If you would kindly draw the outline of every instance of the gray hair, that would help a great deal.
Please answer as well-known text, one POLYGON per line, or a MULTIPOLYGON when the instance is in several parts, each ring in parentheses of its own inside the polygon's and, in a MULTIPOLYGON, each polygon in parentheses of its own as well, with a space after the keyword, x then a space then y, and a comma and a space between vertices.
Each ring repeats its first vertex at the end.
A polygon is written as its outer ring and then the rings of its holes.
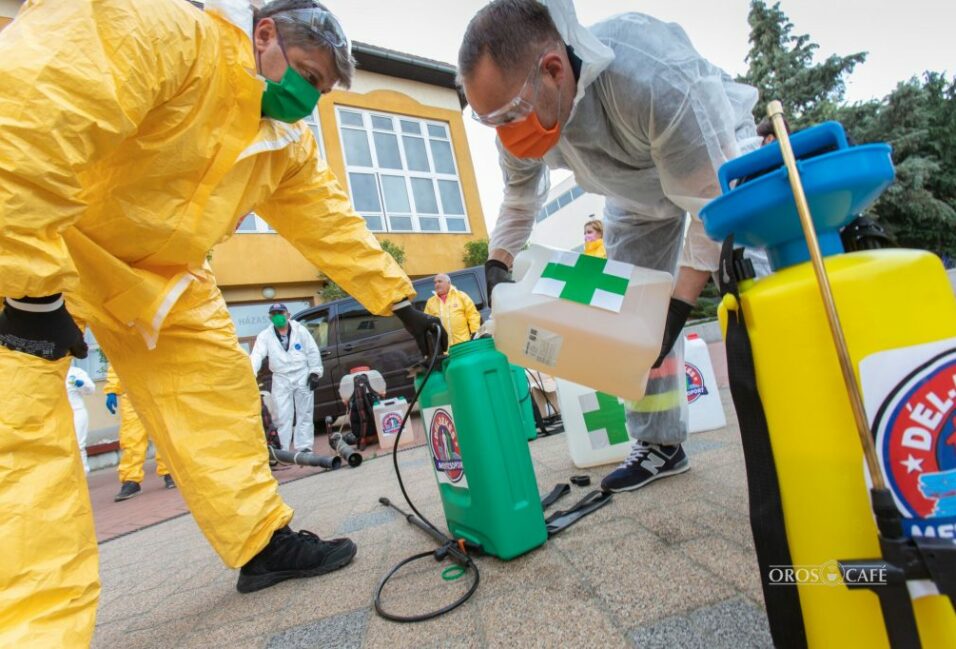
POLYGON ((506 73, 533 65, 532 58, 550 44, 563 42, 547 8, 537 0, 494 0, 477 12, 468 24, 458 56, 458 85, 473 73, 481 59, 487 54, 498 68, 506 73))
POLYGON ((450 276, 444 273, 440 273, 435 275, 436 280, 437 279, 442 279, 450 283, 450 276))
POLYGON ((253 26, 257 25, 263 18, 273 18, 281 32, 284 43, 288 46, 311 48, 321 47, 330 51, 333 55, 339 85, 347 89, 351 86, 357 62, 351 54, 351 48, 334 48, 327 42, 315 33, 307 26, 300 23, 288 20, 282 20, 281 14, 287 11, 317 8, 331 13, 327 7, 316 0, 273 0, 260 8, 253 8, 253 26))

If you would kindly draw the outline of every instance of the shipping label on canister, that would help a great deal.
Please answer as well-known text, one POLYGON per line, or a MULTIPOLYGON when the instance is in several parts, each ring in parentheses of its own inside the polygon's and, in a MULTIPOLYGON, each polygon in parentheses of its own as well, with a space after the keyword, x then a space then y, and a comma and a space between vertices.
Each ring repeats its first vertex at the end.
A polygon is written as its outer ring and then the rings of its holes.
POLYGON ((437 478, 440 484, 447 484, 461 488, 468 488, 451 405, 444 405, 423 410, 424 421, 428 446, 432 457, 437 478))
POLYGON ((904 519, 904 532, 911 537, 956 539, 956 339, 875 354, 863 360, 860 367, 867 412, 875 439, 876 448, 886 482, 904 519))
POLYGON ((557 363, 558 356, 563 342, 563 337, 556 333, 552 332, 536 327, 530 327, 529 326, 523 351, 526 356, 546 365, 553 368, 557 363))

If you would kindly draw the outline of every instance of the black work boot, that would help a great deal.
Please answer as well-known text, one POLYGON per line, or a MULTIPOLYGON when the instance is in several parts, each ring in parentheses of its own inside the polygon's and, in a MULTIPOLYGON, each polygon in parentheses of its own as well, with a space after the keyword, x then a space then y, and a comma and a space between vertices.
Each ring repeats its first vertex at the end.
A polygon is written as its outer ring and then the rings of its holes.
POLYGON ((141 493, 141 488, 139 483, 131 481, 122 482, 121 488, 117 495, 114 497, 114 501, 117 502, 129 499, 141 493))
POLYGON ((167 475, 163 476, 165 489, 175 489, 176 487, 174 480, 171 475, 167 474, 167 475))
POLYGON ((303 529, 295 533, 287 526, 274 532, 268 545, 240 569, 240 574, 237 584, 237 590, 242 593, 248 593, 263 589, 288 579, 317 576, 339 569, 350 563, 357 551, 356 545, 350 540, 345 538, 323 541, 316 535, 303 529))

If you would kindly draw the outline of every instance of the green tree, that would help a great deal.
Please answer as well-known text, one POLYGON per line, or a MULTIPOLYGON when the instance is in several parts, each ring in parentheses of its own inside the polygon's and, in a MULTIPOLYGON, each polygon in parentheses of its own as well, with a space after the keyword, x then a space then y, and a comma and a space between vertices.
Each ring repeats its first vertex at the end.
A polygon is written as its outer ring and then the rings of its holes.
POLYGON ((921 77, 902 82, 884 99, 841 108, 836 115, 857 143, 882 141, 892 145, 897 180, 880 198, 872 209, 871 215, 879 219, 901 246, 921 248, 956 257, 956 78, 948 79, 943 74, 928 72, 921 77))
MULTIPOLYGON (((319 292, 323 302, 327 302, 349 296, 344 290, 324 274, 320 274, 320 279, 324 280, 325 284, 319 292)), ((406 259, 406 253, 404 247, 387 239, 380 242, 382 249, 393 257, 400 267, 404 267, 404 263, 406 259)))
POLYGON ((845 90, 844 77, 866 59, 866 52, 860 52, 844 56, 833 55, 818 63, 814 63, 814 54, 819 47, 807 34, 793 35, 794 26, 781 9, 779 1, 770 6, 762 0, 752 0, 748 19, 751 29, 749 41, 751 46, 746 59, 749 65, 748 73, 738 80, 757 87, 761 96, 754 110, 754 116, 758 122, 766 117, 766 104, 773 99, 780 99, 792 128, 799 128, 831 118, 836 107, 843 99, 845 90))
POLYGON ((488 257, 488 239, 480 239, 471 241, 465 243, 464 252, 462 259, 465 267, 479 266, 484 264, 488 257))
POLYGON ((879 220, 900 245, 926 249, 956 258, 956 79, 934 72, 899 83, 892 93, 883 99, 844 105, 845 79, 866 56, 863 52, 842 56, 832 55, 822 62, 813 62, 818 45, 807 35, 793 35, 793 26, 777 2, 770 6, 763 0, 753 0, 748 18, 751 29, 748 73, 739 79, 755 86, 761 95, 753 114, 759 122, 766 116, 766 102, 775 99, 781 100, 792 129, 797 130, 830 119, 842 122, 854 143, 887 142, 892 145, 897 178, 895 182, 881 197, 867 215, 879 220))

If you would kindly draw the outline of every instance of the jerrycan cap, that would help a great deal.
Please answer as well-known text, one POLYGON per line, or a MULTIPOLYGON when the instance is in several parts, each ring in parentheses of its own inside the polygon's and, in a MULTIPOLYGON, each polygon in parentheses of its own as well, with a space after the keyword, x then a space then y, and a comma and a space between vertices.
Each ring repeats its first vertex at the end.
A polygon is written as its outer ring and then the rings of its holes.
POLYGON ((699 340, 700 338, 699 334, 695 333, 689 333, 686 337, 687 340, 699 340))

